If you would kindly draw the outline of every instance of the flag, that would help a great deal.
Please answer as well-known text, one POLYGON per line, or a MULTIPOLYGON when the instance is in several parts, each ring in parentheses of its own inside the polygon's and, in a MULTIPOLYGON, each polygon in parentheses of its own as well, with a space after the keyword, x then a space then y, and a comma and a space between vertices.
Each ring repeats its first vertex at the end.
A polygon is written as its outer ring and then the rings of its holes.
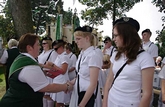
POLYGON ((56 33, 55 37, 56 35, 56 40, 62 39, 62 14, 57 14, 56 27, 56 32, 55 35, 56 33))
MULTIPOLYGON (((75 13, 72 19, 72 25, 73 33, 75 29, 80 26, 80 21, 77 15, 75 13)), ((72 39, 74 42, 74 36, 73 34, 72 39)))

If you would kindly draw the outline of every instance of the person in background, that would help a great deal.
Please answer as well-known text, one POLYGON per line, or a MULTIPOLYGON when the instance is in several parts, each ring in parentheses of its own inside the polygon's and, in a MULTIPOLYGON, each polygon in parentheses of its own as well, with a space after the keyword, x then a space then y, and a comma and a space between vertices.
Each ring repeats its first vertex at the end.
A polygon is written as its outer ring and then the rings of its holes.
POLYGON ((146 29, 142 31, 142 41, 143 41, 142 45, 143 49, 149 53, 154 59, 155 62, 156 60, 156 59, 158 56, 158 48, 154 43, 150 41, 150 36, 151 38, 152 32, 149 30, 151 29, 146 29))
POLYGON ((165 56, 162 61, 161 60, 162 66, 161 66, 162 68, 165 64, 165 56))
POLYGON ((0 101, 0 107, 42 107, 43 105, 43 100, 44 92, 57 93, 55 92, 66 91, 64 92, 71 91, 73 88, 73 86, 68 82, 58 84, 54 83, 50 84, 48 79, 46 77, 36 59, 38 57, 40 49, 39 36, 30 33, 26 33, 28 34, 25 34, 20 37, 18 48, 19 49, 21 53, 14 61, 11 66, 9 74, 9 88, 4 95, 0 101))
POLYGON ((161 88, 161 93, 159 94, 158 107, 165 107, 165 67, 164 65, 158 75, 159 77, 160 79, 161 77, 161 86, 160 84, 161 88))
POLYGON ((71 51, 73 51, 72 46, 70 43, 67 43, 65 49, 66 47, 66 53, 68 56, 70 60, 68 70, 69 79, 72 80, 76 77, 76 73, 75 68, 77 59, 76 55, 71 51))
MULTIPOLYGON (((143 40, 142 45, 143 49, 146 51, 153 57, 154 61, 156 61, 156 59, 158 56, 158 49, 157 45, 155 45, 152 41, 151 43, 150 38, 152 34, 153 33, 149 30, 151 29, 146 29, 142 31, 142 42, 143 40)), ((150 107, 154 106, 152 104, 154 98, 154 94, 153 92, 152 97, 150 107)))
MULTIPOLYGON (((113 45, 112 47, 112 41, 110 37, 106 37, 104 41, 105 46, 103 50, 103 53, 104 57, 107 56, 108 54, 109 58, 111 57, 113 53, 116 49, 113 45)), ((103 63, 102 70, 102 74, 101 72, 102 78, 102 83, 103 85, 101 86, 104 86, 108 73, 109 75, 110 68, 109 70, 110 66, 110 63, 103 63)), ((110 59, 106 59, 109 60, 110 60, 110 59)), ((104 59, 106 58, 102 58, 104 59)))
POLYGON ((112 41, 110 37, 106 37, 104 41, 105 47, 104 45, 103 54, 106 54, 110 56, 111 57, 113 52, 117 49, 113 46, 112 45, 112 41))
POLYGON ((163 57, 159 56, 156 58, 155 67, 157 70, 161 70, 162 65, 161 60, 162 62, 162 58, 163 57))
POLYGON ((94 100, 94 105, 89 106, 92 107, 101 107, 102 100, 101 97, 100 88, 98 84, 98 78, 100 69, 101 71, 102 63, 102 56, 100 56, 100 51, 99 53, 97 49, 96 51, 96 40, 97 42, 95 35, 90 32, 92 32, 92 28, 88 26, 82 26, 84 27, 79 27, 75 29, 74 33, 75 41, 79 49, 81 49, 81 51, 78 57, 78 59, 76 63, 76 70, 78 73, 77 78, 76 78, 71 82, 74 84, 74 88, 72 92, 71 100, 69 106, 70 107, 88 107, 86 106, 90 100, 94 100), (91 98, 91 96, 96 96, 91 98))
POLYGON ((118 106, 125 107, 149 107, 152 94, 152 85, 154 72, 155 64, 153 58, 148 53, 143 50, 141 44, 141 40, 138 34, 140 27, 139 23, 135 19, 127 17, 123 17, 119 19, 118 19, 114 22, 113 33, 114 37, 113 39, 117 47, 117 51, 114 52, 111 57, 111 62, 110 71, 104 88, 104 92, 103 103, 102 107, 120 107, 118 106), (119 69, 121 69, 121 71, 119 75, 118 74, 119 69), (143 91, 143 95, 141 97, 141 90, 143 91))
MULTIPOLYGON (((53 49, 58 53, 58 55, 55 61, 53 62, 47 61, 45 66, 44 64, 44 67, 49 68, 50 68, 56 72, 58 70, 62 71, 60 72, 62 73, 58 75, 53 79, 53 83, 59 84, 63 83, 67 83, 65 82, 69 81, 68 71, 69 59, 67 55, 65 55, 65 44, 67 43, 62 40, 57 40, 53 42, 52 45, 53 49)), ((64 105, 69 103, 70 101, 70 94, 68 93, 63 92, 59 92, 57 93, 53 93, 51 96, 51 97, 55 102, 56 100, 56 107, 63 107, 64 105)))
MULTIPOLYGON (((56 60, 57 56, 58 55, 56 51, 55 52, 53 48, 52 50, 52 39, 49 37, 44 37, 41 42, 42 42, 42 46, 43 50, 42 52, 38 57, 38 62, 41 66, 42 68, 43 66, 43 70, 49 70, 45 68, 44 69, 44 65, 45 65, 47 61, 54 62, 56 60)), ((44 97, 43 98, 43 107, 54 107, 54 101, 51 99, 50 94, 51 93, 45 93, 44 97)), ((47 77, 49 81, 49 83, 52 83, 53 81, 53 79, 48 76, 47 77)))
POLYGON ((18 43, 18 41, 14 39, 10 39, 8 42, 8 48, 6 51, 5 49, 1 58, 0 57, 0 62, 1 64, 5 64, 6 66, 5 78, 6 82, 6 90, 8 90, 9 86, 8 78, 9 74, 9 71, 10 67, 14 60, 20 53, 17 47, 18 43))

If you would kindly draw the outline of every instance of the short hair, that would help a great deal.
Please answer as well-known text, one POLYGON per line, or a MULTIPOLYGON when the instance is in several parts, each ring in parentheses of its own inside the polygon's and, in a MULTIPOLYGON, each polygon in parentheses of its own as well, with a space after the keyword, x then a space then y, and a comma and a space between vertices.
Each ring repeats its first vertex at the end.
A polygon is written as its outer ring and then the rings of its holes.
POLYGON ((142 31, 142 34, 146 32, 150 34, 151 35, 152 35, 152 31, 151 33, 150 29, 146 29, 142 31))
POLYGON ((110 37, 106 37, 104 41, 105 44, 106 41, 110 41, 111 42, 112 41, 110 37))
POLYGON ((58 48, 62 46, 63 48, 65 46, 66 42, 61 39, 59 40, 57 40, 52 43, 52 48, 55 46, 58 48))
POLYGON ((39 36, 36 35, 31 33, 27 33, 27 34, 22 35, 19 40, 18 48, 20 51, 21 52, 27 52, 27 49, 26 49, 28 45, 32 46, 33 47, 36 41, 39 40, 39 36))
POLYGON ((66 49, 72 52, 73 51, 72 46, 72 44, 68 43, 66 45, 66 49))
POLYGON ((8 42, 8 45, 9 49, 10 49, 15 46, 18 46, 18 41, 14 39, 10 39, 8 42))

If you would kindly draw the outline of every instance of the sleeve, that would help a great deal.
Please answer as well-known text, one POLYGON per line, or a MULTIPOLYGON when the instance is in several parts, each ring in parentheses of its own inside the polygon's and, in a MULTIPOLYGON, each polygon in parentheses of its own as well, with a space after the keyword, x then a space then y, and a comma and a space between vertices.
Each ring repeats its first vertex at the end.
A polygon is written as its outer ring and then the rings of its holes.
POLYGON ((160 77, 158 78, 165 79, 165 66, 164 65, 162 69, 159 73, 158 75, 160 77))
POLYGON ((51 54, 51 55, 49 59, 50 62, 54 62, 56 59, 58 55, 54 50, 51 54))
POLYGON ((102 69, 102 58, 103 57, 99 56, 100 55, 95 53, 90 57, 89 61, 89 65, 87 66, 91 67, 89 66, 98 67, 100 69, 102 69))
POLYGON ((72 61, 72 66, 70 67, 76 67, 76 64, 77 58, 75 54, 73 54, 72 59, 73 63, 72 61))
POLYGON ((118 52, 114 51, 110 59, 111 63, 114 63, 115 59, 115 57, 117 53, 118 52))
POLYGON ((8 54, 7 50, 5 50, 2 55, 0 59, 0 61, 3 65, 4 64, 6 63, 8 58, 8 54))
POLYGON ((61 63, 61 64, 65 63, 69 64, 69 59, 67 55, 63 55, 63 57, 60 57, 61 63))
POLYGON ((158 55, 158 49, 157 45, 153 44, 151 46, 151 53, 150 53, 152 57, 157 57, 158 55))
POLYGON ((138 59, 140 59, 140 66, 141 70, 149 67, 155 67, 154 59, 153 58, 150 54, 146 52, 142 52, 142 54, 141 52, 137 58, 138 59))
POLYGON ((165 56, 162 61, 162 64, 165 64, 165 56))
POLYGON ((48 80, 39 66, 26 66, 28 67, 24 67, 20 73, 18 78, 19 78, 20 81, 28 84, 35 92, 45 87, 49 84, 49 81, 48 80))

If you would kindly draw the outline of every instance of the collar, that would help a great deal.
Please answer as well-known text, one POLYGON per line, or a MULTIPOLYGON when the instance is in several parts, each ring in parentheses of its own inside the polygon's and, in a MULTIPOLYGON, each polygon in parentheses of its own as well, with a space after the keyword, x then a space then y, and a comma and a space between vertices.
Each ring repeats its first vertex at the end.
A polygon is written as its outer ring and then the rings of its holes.
POLYGON ((84 51, 82 50, 80 54, 85 55, 89 53, 90 52, 92 52, 90 51, 95 49, 94 46, 91 46, 89 47, 85 50, 84 51))
POLYGON ((37 62, 37 61, 33 56, 28 53, 20 53, 29 57, 35 61, 37 62))

